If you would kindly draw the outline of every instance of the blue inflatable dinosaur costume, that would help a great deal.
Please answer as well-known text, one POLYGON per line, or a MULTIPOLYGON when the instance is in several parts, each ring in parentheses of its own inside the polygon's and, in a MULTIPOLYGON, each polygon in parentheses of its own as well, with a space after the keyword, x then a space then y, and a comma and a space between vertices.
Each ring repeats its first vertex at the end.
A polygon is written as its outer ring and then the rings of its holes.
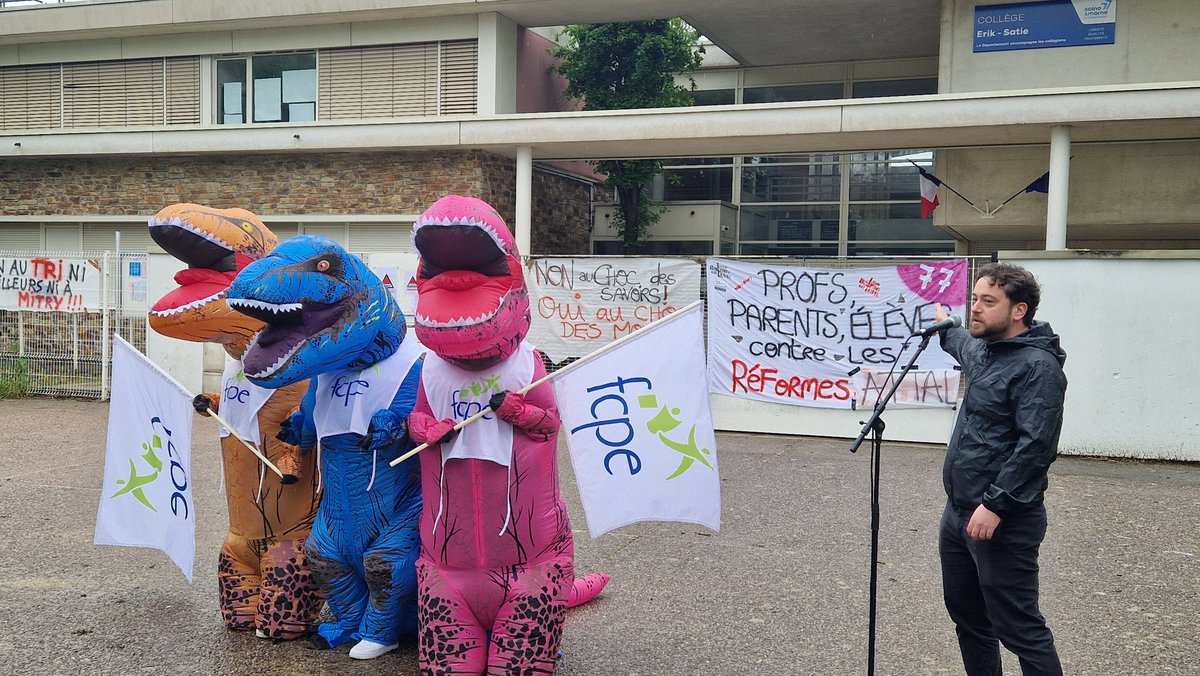
POLYGON ((280 436, 306 450, 320 443, 320 467, 324 493, 305 549, 309 564, 337 621, 318 625, 311 641, 315 647, 333 647, 357 640, 349 653, 352 658, 371 659, 396 648, 399 635, 416 632, 416 589, 415 562, 419 549, 418 523, 421 505, 417 458, 391 468, 388 461, 412 447, 405 421, 414 405, 420 370, 421 346, 407 333, 405 319, 394 298, 364 263, 328 238, 303 235, 284 241, 269 255, 247 266, 234 280, 228 291, 228 305, 268 324, 252 341, 243 358, 246 376, 255 384, 274 389, 307 378, 313 379, 297 413, 290 418, 280 436))

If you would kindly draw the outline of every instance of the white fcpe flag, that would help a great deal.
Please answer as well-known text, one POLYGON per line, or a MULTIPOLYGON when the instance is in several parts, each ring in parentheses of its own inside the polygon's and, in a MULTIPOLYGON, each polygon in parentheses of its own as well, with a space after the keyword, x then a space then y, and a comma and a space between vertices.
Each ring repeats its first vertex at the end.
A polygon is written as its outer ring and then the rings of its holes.
POLYGON ((191 582, 195 548, 195 508, 191 489, 190 438, 194 411, 189 393, 123 339, 116 335, 113 344, 112 387, 103 483, 93 543, 156 548, 162 550, 180 567, 187 579, 191 582))
POLYGON ((615 343, 603 353, 577 362, 552 379, 586 518, 592 538, 624 525, 645 520, 689 522, 720 530, 720 489, 715 441, 708 398, 701 307, 698 302, 615 343))

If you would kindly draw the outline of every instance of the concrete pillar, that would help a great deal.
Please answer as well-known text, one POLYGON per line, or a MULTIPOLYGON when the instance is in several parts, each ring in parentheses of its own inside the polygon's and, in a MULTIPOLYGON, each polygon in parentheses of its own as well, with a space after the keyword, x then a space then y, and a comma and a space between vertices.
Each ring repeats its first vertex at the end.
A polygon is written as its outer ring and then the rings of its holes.
POLYGON ((514 225, 514 234, 519 252, 523 255, 527 256, 532 254, 531 246, 532 180, 532 147, 520 145, 517 149, 516 166, 516 221, 514 225))
POLYGON ((1067 220, 1071 131, 1069 126, 1054 126, 1051 131, 1047 211, 1046 250, 1065 250, 1067 246, 1067 220))
POLYGON ((513 113, 516 109, 516 64, 518 60, 518 26, 508 18, 496 13, 480 13, 478 20, 477 111, 479 115, 489 115, 513 113))

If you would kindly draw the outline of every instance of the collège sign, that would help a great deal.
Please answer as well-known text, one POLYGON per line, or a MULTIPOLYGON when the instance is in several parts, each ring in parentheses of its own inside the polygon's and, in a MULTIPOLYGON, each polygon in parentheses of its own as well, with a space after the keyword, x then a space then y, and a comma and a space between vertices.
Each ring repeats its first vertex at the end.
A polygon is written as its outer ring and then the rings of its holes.
POLYGON ((1114 44, 1115 37, 1116 0, 1047 0, 1047 1, 975 6, 973 52, 984 52, 1104 44, 1114 44))

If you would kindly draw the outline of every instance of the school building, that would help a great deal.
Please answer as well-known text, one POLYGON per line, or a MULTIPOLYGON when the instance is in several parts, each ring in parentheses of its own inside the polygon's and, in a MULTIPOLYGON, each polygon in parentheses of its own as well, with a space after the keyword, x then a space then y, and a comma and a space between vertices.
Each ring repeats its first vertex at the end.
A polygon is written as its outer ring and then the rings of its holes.
POLYGON ((787 0, 676 2, 665 0, 349 0, 231 3, 220 0, 86 0, 56 3, 0 2, 0 249, 110 249, 115 229, 132 250, 147 246, 144 217, 177 200, 250 208, 281 234, 325 233, 356 251, 406 251, 408 224, 427 204, 446 192, 472 193, 495 203, 528 241, 527 253, 616 253, 607 197, 582 159, 661 157, 669 168, 654 190, 672 207, 652 235, 649 253, 827 255, 990 253, 998 249, 1125 248, 1182 249, 1200 245, 1200 51, 1192 48, 1200 28, 1200 4, 1186 0, 1060 0, 987 4, 962 0, 787 0), (558 79, 547 72, 555 26, 681 16, 710 42, 692 108, 570 113, 558 79), (916 163, 944 182, 932 219, 921 219, 916 163), (1044 192, 1022 191, 1049 170, 1044 192))

